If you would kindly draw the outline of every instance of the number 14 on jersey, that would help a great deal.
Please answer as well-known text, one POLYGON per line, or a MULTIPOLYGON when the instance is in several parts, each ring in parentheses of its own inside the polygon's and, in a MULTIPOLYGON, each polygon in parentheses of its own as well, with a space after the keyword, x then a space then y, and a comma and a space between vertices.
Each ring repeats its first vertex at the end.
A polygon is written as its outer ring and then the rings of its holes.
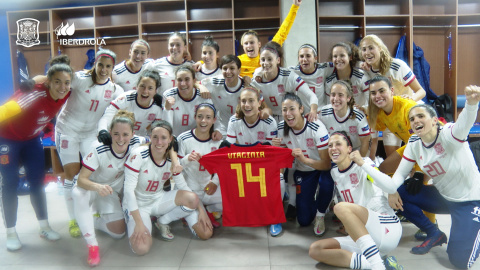
POLYGON ((231 169, 236 171, 238 186, 239 193, 239 197, 245 197, 243 170, 244 170, 243 166, 244 164, 246 176, 246 183, 253 182, 258 182, 260 185, 260 194, 262 198, 267 196, 266 186, 265 173, 265 168, 259 168, 258 175, 254 176, 252 173, 251 163, 244 163, 246 164, 238 163, 231 164, 231 169))

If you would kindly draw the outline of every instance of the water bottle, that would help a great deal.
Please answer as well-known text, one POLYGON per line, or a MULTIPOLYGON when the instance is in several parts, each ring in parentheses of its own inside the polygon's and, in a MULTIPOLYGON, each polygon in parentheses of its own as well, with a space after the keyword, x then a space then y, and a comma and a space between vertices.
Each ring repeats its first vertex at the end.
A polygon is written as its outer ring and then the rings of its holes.
POLYGON ((62 195, 62 196, 64 195, 63 184, 62 180, 60 176, 58 176, 57 179, 57 189, 58 195, 62 195))

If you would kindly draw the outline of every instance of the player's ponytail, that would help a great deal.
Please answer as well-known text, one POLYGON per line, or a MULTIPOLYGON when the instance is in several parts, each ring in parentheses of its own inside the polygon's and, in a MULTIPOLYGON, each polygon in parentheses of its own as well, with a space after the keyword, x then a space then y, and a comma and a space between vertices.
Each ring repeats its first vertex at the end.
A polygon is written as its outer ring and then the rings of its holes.
POLYGON ((114 126, 118 123, 124 123, 129 125, 133 133, 134 129, 135 119, 135 117, 133 112, 131 112, 124 110, 119 110, 114 116, 110 125, 109 130, 113 130, 114 126))

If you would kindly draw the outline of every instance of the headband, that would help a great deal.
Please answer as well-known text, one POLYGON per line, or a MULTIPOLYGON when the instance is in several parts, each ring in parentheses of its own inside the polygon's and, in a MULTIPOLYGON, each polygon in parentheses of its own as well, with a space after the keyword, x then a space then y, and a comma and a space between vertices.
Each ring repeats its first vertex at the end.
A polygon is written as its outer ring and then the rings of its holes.
POLYGON ((96 63, 100 57, 108 57, 112 60, 113 64, 115 64, 115 60, 114 59, 111 55, 107 54, 100 54, 100 56, 99 54, 95 60, 96 63))
POLYGON ((330 137, 334 135, 339 135, 343 136, 346 140, 347 142, 347 146, 352 146, 351 143, 351 139, 350 141, 349 137, 344 134, 340 132, 336 132, 332 133, 330 137))
POLYGON ((214 117, 216 117, 216 110, 213 104, 207 103, 202 103, 198 105, 197 108, 197 110, 198 112, 198 108, 203 107, 208 107, 212 109, 214 113, 214 117))
POLYGON ((312 49, 313 53, 314 51, 315 56, 317 56, 317 52, 316 50, 312 45, 308 44, 306 44, 302 45, 299 49, 299 50, 303 48, 308 48, 312 49))
POLYGON ((279 57, 278 52, 278 51, 272 48, 268 47, 264 47, 262 51, 263 51, 267 50, 271 52, 277 56, 277 58, 279 57))

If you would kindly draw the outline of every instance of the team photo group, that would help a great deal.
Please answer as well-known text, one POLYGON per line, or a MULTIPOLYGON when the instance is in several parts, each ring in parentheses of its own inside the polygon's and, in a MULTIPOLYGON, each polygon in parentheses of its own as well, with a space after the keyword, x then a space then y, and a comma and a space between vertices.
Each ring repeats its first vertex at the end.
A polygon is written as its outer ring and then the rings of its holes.
POLYGON ((266 226, 271 237, 282 237, 286 219, 313 230, 308 255, 316 261, 341 268, 360 269, 404 269, 394 254, 402 236, 402 218, 418 227, 416 237, 420 244, 411 248, 412 256, 425 254, 435 247, 446 243, 448 260, 457 269, 471 268, 480 253, 480 175, 467 139, 476 118, 480 99, 480 86, 470 85, 465 88, 465 106, 454 122, 446 122, 428 102, 423 102, 426 92, 407 63, 392 56, 384 42, 375 34, 365 35, 357 45, 341 39, 329 49, 329 59, 319 59, 316 45, 302 44, 297 51, 298 65, 284 66, 284 44, 302 1, 294 0, 289 12, 273 39, 264 44, 255 30, 245 31, 240 40, 244 55, 222 54, 214 36, 206 36, 201 47, 201 59, 190 59, 185 33, 174 32, 169 36, 165 56, 150 54, 151 48, 147 41, 139 39, 131 43, 128 60, 118 59, 114 50, 98 49, 91 70, 72 70, 68 54, 51 58, 47 74, 38 74, 22 83, 9 100, 0 106, 1 186, 0 203, 6 234, 6 249, 11 252, 22 252, 22 242, 17 233, 19 169, 23 167, 30 185, 30 198, 38 223, 40 237, 50 241, 60 240, 61 235, 49 226, 45 188, 45 160, 42 139, 44 127, 54 121, 54 142, 64 170, 63 188, 69 235, 86 241, 85 255, 89 266, 100 265, 101 241, 97 241, 96 232, 101 231, 116 239, 127 237, 132 252, 139 256, 150 253, 153 241, 176 241, 169 224, 182 221, 195 237, 205 240, 215 237, 215 230, 221 226, 259 227, 266 226), (325 215, 331 211, 341 224, 338 237, 325 238, 325 215), (451 219, 449 238, 440 228, 434 214, 449 214, 451 219), (384 152, 385 159, 378 157, 377 147, 384 152), (156 229, 161 240, 151 235, 156 229))

